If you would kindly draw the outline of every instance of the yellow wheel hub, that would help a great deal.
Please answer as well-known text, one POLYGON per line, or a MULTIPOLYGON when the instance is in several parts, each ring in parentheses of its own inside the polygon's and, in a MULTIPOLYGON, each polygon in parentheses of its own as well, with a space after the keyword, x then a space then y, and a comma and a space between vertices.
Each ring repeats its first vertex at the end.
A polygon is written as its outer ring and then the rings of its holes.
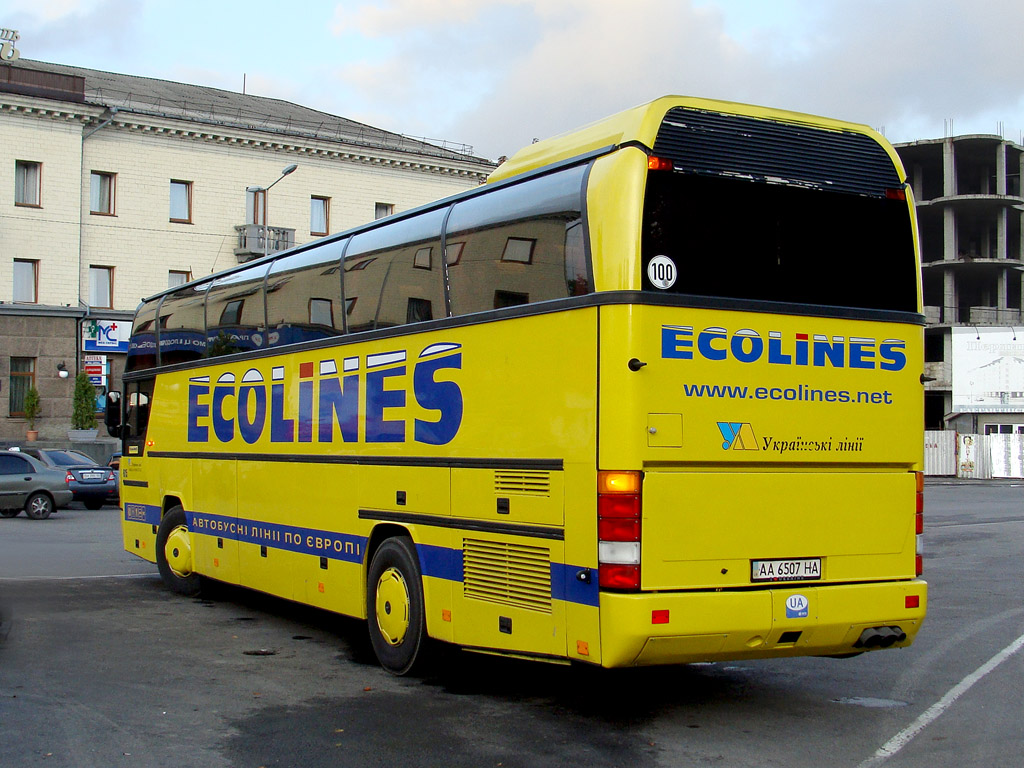
POLYGON ((171 570, 178 576, 184 578, 192 574, 193 568, 190 537, 187 526, 178 526, 171 531, 165 543, 164 552, 166 560, 171 570))
POLYGON ((409 626, 409 612, 410 602, 407 584, 401 572, 394 568, 389 568, 382 573, 378 581, 376 590, 375 611, 376 619, 382 635, 390 645, 398 645, 405 639, 409 626))

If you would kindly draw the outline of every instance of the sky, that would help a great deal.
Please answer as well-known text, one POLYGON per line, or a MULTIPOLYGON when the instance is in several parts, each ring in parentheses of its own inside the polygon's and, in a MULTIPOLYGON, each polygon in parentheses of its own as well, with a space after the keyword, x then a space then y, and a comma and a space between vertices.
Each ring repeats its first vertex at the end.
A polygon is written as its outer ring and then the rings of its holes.
POLYGON ((0 0, 0 26, 19 31, 18 52, 24 58, 242 91, 282 99, 406 135, 472 146, 474 154, 494 160, 526 145, 666 94, 698 96, 791 109, 868 124, 896 142, 972 133, 1000 134, 1021 143, 1024 123, 1024 5, 1020 0, 387 0, 206 0, 0 0))

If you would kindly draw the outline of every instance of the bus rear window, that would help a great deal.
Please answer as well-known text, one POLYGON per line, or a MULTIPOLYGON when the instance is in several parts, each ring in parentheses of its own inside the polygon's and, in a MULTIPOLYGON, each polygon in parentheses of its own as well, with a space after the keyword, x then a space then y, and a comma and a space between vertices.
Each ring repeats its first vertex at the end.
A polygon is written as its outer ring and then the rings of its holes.
POLYGON ((915 255, 907 201, 833 192, 813 188, 728 177, 651 171, 647 182, 642 243, 642 278, 645 291, 710 297, 917 312, 915 255), (667 256, 675 265, 674 283, 657 277, 658 286, 648 276, 648 265, 655 256, 667 256))

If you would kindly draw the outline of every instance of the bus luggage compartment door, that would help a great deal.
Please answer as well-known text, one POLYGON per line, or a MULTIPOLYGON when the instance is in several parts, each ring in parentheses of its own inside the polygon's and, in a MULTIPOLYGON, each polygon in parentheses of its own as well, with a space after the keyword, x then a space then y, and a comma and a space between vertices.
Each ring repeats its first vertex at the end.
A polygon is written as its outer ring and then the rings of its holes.
POLYGON ((910 472, 724 472, 649 471, 644 478, 641 565, 642 589, 728 588, 788 581, 821 583, 914 578, 916 477, 910 472))

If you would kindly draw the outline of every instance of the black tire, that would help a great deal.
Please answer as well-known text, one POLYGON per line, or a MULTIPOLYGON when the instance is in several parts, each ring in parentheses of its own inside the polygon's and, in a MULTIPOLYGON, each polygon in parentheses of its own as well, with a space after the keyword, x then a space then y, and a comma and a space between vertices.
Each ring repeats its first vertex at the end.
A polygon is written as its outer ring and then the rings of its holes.
POLYGON ((12 518, 20 514, 21 510, 16 508, 14 509, 0 509, 0 517, 7 518, 12 518))
POLYGON ((40 491, 29 496, 24 507, 26 514, 30 519, 37 520, 43 520, 49 518, 55 509, 54 500, 47 494, 40 491))
POLYGON ((172 591, 185 596, 195 596, 200 593, 202 584, 200 575, 192 571, 191 545, 185 513, 180 505, 169 509, 161 521, 158 529, 156 541, 156 556, 158 568, 163 581, 172 591))
POLYGON ((86 508, 90 510, 98 510, 103 506, 104 502, 102 499, 88 499, 83 502, 86 508))
POLYGON ((370 640, 377 659, 386 670, 397 675, 406 675, 422 662, 427 638, 426 634, 422 578, 415 549, 411 540, 405 537, 394 537, 384 541, 374 554, 368 574, 367 585, 367 615, 370 640))

